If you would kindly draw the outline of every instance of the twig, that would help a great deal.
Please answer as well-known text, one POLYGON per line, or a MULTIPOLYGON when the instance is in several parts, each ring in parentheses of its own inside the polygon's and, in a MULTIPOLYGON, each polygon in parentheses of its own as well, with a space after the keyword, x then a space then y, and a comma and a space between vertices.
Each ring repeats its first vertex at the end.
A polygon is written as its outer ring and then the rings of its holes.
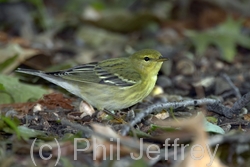
POLYGON ((221 93, 221 98, 224 99, 232 95, 236 96, 235 95, 235 91, 232 89, 228 91, 227 91, 222 94, 221 93))
POLYGON ((94 134, 95 132, 92 130, 87 126, 82 125, 73 123, 65 119, 62 119, 61 122, 62 125, 69 126, 73 128, 81 131, 85 133, 84 134, 87 136, 88 135, 90 135, 90 136, 94 134))
POLYGON ((242 108, 246 106, 250 101, 250 92, 246 93, 248 94, 243 95, 240 99, 235 102, 231 109, 231 110, 234 114, 238 114, 242 108))
POLYGON ((196 100, 191 100, 180 102, 174 102, 162 104, 158 104, 150 106, 146 109, 136 115, 135 119, 130 122, 129 125, 125 125, 123 129, 121 131, 121 135, 125 136, 129 131, 131 126, 132 127, 134 126, 138 123, 146 116, 150 114, 155 112, 159 112, 170 108, 175 109, 192 105, 196 106, 198 105, 202 105, 206 104, 206 109, 217 113, 223 115, 228 118, 232 118, 234 114, 238 115, 238 114, 242 108, 246 106, 250 101, 250 92, 249 92, 243 96, 239 100, 235 102, 231 109, 223 105, 219 101, 212 99, 207 99, 207 98, 196 100))
POLYGON ((239 144, 250 143, 250 137, 249 133, 238 133, 233 134, 221 135, 216 135, 209 137, 208 141, 208 145, 212 147, 218 144, 227 143, 232 143, 237 144, 235 143, 239 144))
POLYGON ((135 119, 130 122, 129 125, 130 126, 124 126, 124 127, 121 131, 121 135, 125 136, 128 132, 130 129, 130 127, 132 127, 138 123, 146 116, 154 112, 157 112, 155 113, 162 111, 163 109, 165 110, 170 108, 175 109, 182 107, 190 106, 191 105, 196 105, 207 104, 211 104, 220 103, 216 100, 212 99, 201 99, 199 100, 191 100, 180 102, 174 102, 162 104, 157 104, 149 106, 149 107, 136 115, 135 119))
POLYGON ((62 125, 64 125, 69 126, 73 128, 81 131, 85 133, 86 134, 95 136, 106 140, 112 143, 116 143, 114 144, 120 143, 125 146, 138 150, 143 149, 142 151, 146 151, 147 149, 146 145, 145 147, 144 145, 141 149, 140 146, 135 140, 126 140, 121 137, 119 138, 117 138, 110 136, 99 133, 92 130, 87 126, 84 126, 79 124, 73 123, 65 119, 62 119, 61 121, 62 125), (112 137, 112 141, 110 140, 112 137))
POLYGON ((157 162, 161 160, 165 160, 165 161, 167 160, 171 162, 169 163, 174 163, 174 162, 176 163, 178 159, 179 158, 177 157, 182 158, 178 156, 182 155, 181 154, 181 148, 177 148, 176 152, 174 149, 170 150, 168 150, 167 154, 165 149, 161 149, 158 157, 153 159, 148 162, 149 165, 152 166, 157 163, 157 162))
POLYGON ((239 99, 241 98, 241 95, 238 88, 234 85, 232 81, 227 74, 222 74, 221 76, 227 81, 234 91, 235 94, 238 100, 239 99))

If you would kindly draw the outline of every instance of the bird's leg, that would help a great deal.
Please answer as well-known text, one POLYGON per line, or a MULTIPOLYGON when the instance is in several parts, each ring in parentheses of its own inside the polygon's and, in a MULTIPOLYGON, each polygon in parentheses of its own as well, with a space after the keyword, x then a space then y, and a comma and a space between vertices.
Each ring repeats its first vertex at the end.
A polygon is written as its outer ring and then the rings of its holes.
POLYGON ((121 118, 117 116, 108 110, 106 109, 102 110, 107 114, 111 116, 119 122, 125 124, 126 124, 126 121, 125 121, 121 118))

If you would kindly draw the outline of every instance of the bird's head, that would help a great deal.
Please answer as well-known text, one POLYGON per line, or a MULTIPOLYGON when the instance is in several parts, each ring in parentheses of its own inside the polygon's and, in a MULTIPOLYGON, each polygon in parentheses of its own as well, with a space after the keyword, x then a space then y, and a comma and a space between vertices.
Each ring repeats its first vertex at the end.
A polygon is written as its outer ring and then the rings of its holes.
POLYGON ((132 65, 139 73, 149 75, 157 75, 164 61, 168 60, 167 58, 162 56, 161 53, 155 50, 151 49, 145 49, 136 52, 129 57, 131 61, 132 65))

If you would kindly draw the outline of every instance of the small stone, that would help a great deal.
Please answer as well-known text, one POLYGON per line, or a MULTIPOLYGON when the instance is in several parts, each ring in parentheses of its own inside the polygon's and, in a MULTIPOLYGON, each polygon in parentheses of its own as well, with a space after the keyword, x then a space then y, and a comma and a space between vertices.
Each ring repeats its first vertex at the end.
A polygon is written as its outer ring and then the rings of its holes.
POLYGON ((178 62, 176 66, 177 71, 178 70, 180 74, 187 75, 192 75, 196 70, 196 68, 193 62, 194 61, 192 61, 188 59, 184 59, 179 61, 178 62))
POLYGON ((169 77, 163 76, 159 76, 157 81, 157 85, 158 85, 163 88, 167 87, 171 87, 172 86, 172 82, 171 79, 167 78, 169 77))

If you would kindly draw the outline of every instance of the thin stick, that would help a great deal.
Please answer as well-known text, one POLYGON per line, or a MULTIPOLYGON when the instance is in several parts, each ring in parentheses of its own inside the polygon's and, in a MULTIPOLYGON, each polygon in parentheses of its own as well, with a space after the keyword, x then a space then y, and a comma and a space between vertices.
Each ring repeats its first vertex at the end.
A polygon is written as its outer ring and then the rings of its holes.
POLYGON ((232 81, 227 74, 222 74, 221 76, 227 81, 234 91, 235 94, 238 100, 239 99, 241 98, 241 95, 238 88, 234 85, 232 81))
POLYGON ((148 107, 148 108, 137 114, 135 118, 128 124, 130 125, 125 125, 123 129, 121 131, 121 135, 125 136, 129 131, 131 126, 132 127, 134 126, 138 123, 146 116, 152 113, 157 112, 155 113, 162 111, 163 109, 166 110, 172 108, 172 109, 176 109, 182 107, 190 106, 192 105, 196 106, 199 105, 205 105, 203 104, 207 105, 205 106, 207 110, 215 112, 228 118, 232 118, 234 114, 238 115, 241 109, 247 105, 250 101, 250 92, 249 92, 243 96, 237 101, 236 101, 232 107, 233 108, 229 108, 225 106, 218 101, 213 99, 207 99, 207 98, 196 100, 189 100, 181 102, 174 102, 162 104, 155 104, 148 107))

